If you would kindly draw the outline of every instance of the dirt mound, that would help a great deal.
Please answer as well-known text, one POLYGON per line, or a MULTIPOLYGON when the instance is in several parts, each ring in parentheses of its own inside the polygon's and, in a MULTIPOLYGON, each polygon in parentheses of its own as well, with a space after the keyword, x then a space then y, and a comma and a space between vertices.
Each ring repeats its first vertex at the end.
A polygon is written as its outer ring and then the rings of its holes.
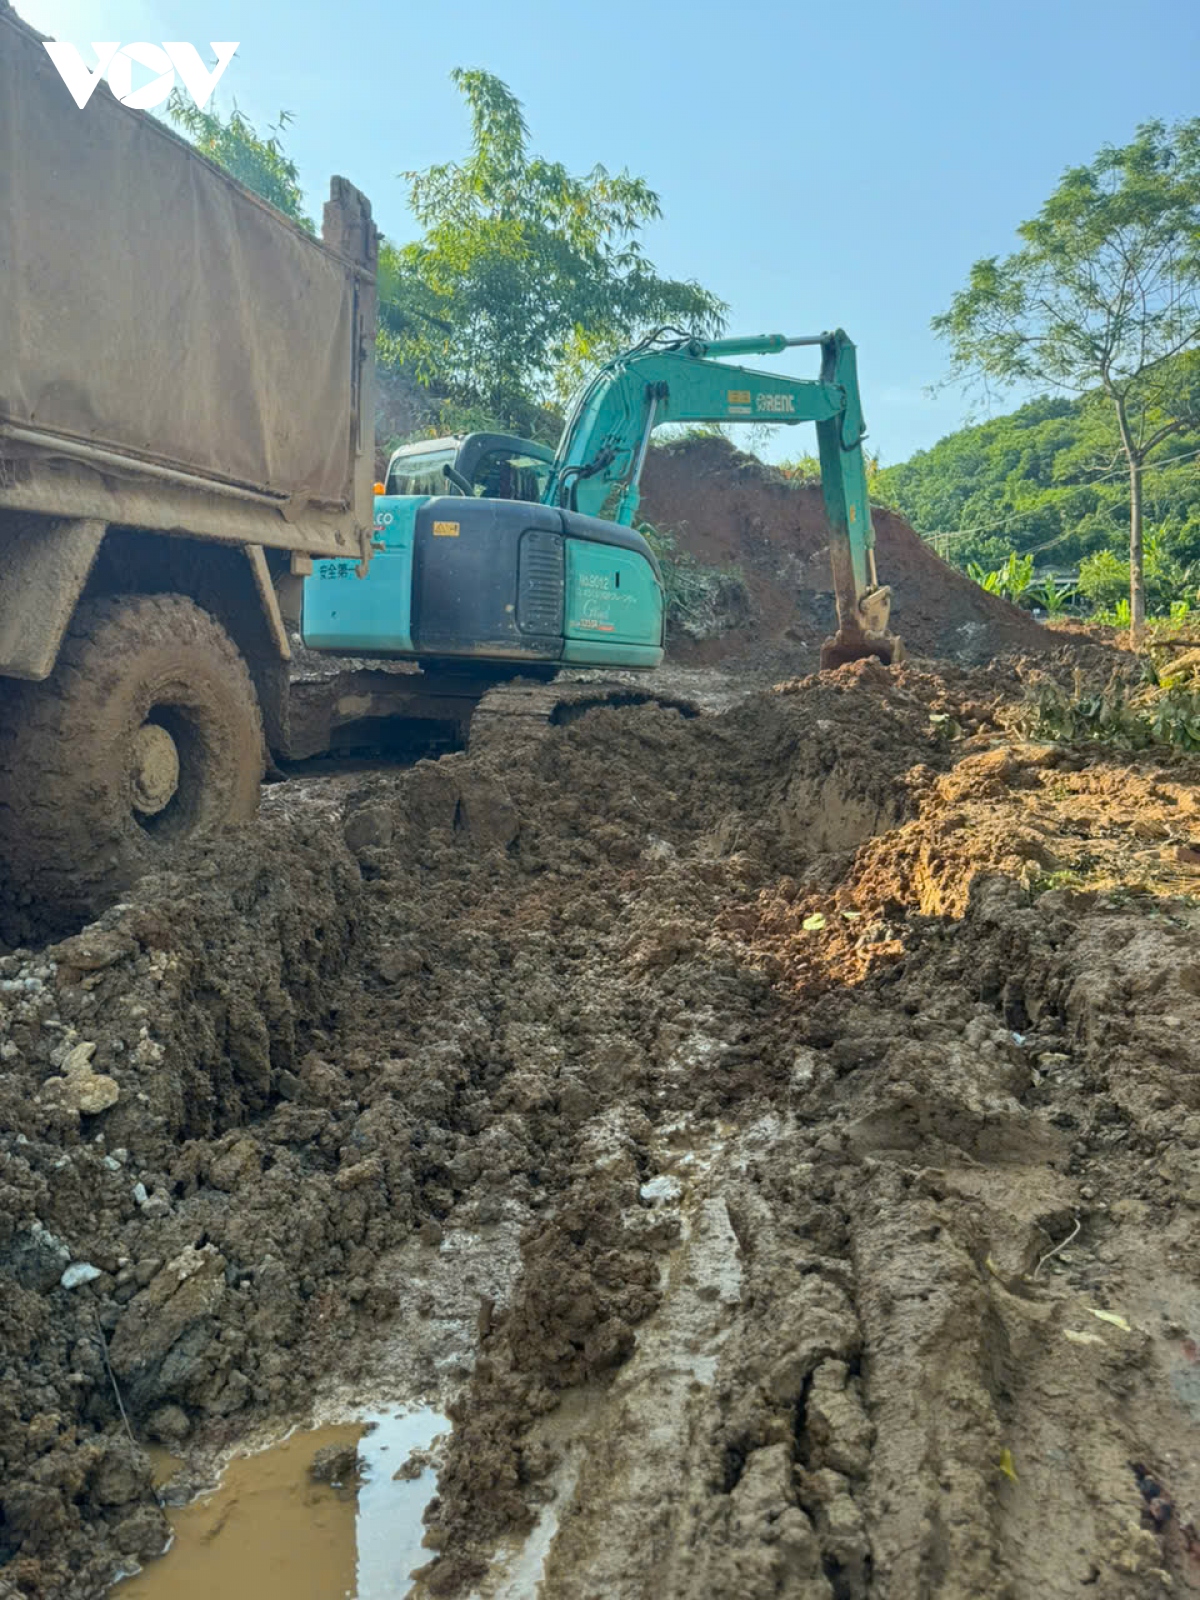
MULTIPOLYGON (((795 658, 797 645, 815 651, 836 625, 823 503, 819 486, 792 483, 718 436, 655 447, 648 454, 643 475, 641 513, 652 524, 675 535, 679 546, 705 565, 740 567, 750 591, 754 615, 719 637, 701 642, 677 641, 671 653, 679 661, 713 662, 783 651, 795 658)), ((1046 649, 1046 634, 1030 616, 987 592, 939 559, 898 513, 874 510, 880 580, 893 588, 893 626, 912 653, 981 663, 1007 650, 1046 649)))
POLYGON ((498 1555, 541 1521, 547 1599, 794 1595, 805 1600, 1094 1593, 1098 1600, 1197 1592, 1200 1396, 1196 1381, 1200 1088, 1190 1043, 1200 1025, 1196 906, 1173 848, 1200 828, 1195 764, 1038 750, 1003 731, 1019 680, 1008 662, 983 670, 849 667, 701 718, 654 706, 590 710, 517 763, 501 747, 350 782, 273 787, 262 822, 154 880, 75 939, 0 962, 0 1593, 93 1600, 117 1571, 160 1550, 164 1527, 141 1444, 160 1440, 201 1462, 266 1418, 289 1424, 324 1390, 448 1405, 455 1424, 428 1515, 429 1593, 500 1593, 498 1555), (137 1442, 124 1435, 115 1380, 137 1442))

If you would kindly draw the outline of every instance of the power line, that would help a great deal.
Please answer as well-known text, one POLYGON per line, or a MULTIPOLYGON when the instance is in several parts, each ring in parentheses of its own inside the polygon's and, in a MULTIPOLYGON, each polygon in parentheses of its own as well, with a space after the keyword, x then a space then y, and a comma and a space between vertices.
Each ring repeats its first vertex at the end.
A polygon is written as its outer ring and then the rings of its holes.
MULTIPOLYGON (((937 540, 947 545, 952 541, 970 535, 997 531, 1012 522, 1030 516, 1030 511, 1026 509, 1016 511, 996 522, 963 529, 931 531, 920 536, 931 545, 937 540)), ((1143 474, 1166 469, 1199 455, 1200 447, 1143 467, 1143 474)), ((1128 474, 1128 468, 1123 466, 1083 484, 1064 485, 1063 488, 1089 488, 1128 474)), ((1059 534, 1049 543, 1053 543, 1066 534, 1059 534)), ((1044 544, 1041 549, 1050 547, 1044 544)))

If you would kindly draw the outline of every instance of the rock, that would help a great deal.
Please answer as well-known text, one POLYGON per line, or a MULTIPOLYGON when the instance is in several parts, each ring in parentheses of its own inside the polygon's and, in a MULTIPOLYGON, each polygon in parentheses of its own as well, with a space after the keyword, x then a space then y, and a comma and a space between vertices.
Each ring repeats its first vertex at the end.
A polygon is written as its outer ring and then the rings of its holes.
POLYGON ((253 1141, 247 1138, 240 1138, 232 1146, 214 1161, 209 1173, 209 1181, 212 1186, 224 1192, 233 1192, 243 1184, 250 1182, 260 1176, 261 1164, 257 1149, 253 1141))
POLYGON ((110 1362, 117 1375, 136 1382, 136 1402, 144 1407, 173 1393, 182 1393, 193 1379, 209 1369, 205 1353, 213 1338, 212 1315, 226 1293, 225 1259, 211 1243, 199 1249, 189 1246, 160 1271, 124 1310, 110 1343, 110 1362))
POLYGON ((383 1180, 383 1166, 378 1157, 372 1156, 352 1165, 341 1168, 335 1176, 334 1182, 337 1189, 344 1192, 378 1180, 383 1180))
POLYGON ((102 1276, 101 1270, 92 1264, 83 1262, 77 1262, 70 1265, 63 1271, 59 1280, 62 1288, 70 1290, 93 1281, 102 1276))
POLYGON ((68 1246, 47 1230, 40 1221, 36 1220, 27 1228, 18 1233, 8 1247, 3 1259, 5 1266, 22 1288, 42 1293, 59 1286, 65 1268, 69 1267, 71 1256, 68 1246))
POLYGON ((404 787, 405 807, 410 824, 421 832, 437 829, 449 830, 453 828, 459 805, 459 791, 451 766, 440 761, 420 761, 409 773, 404 787))
POLYGON ((393 813, 382 805, 368 805, 353 813, 344 824, 343 835, 348 848, 355 853, 363 849, 387 846, 392 840, 395 826, 393 813))
POLYGON ((65 1064, 65 1075, 47 1078, 42 1085, 43 1095, 70 1111, 86 1115, 97 1115, 116 1104, 120 1096, 119 1084, 110 1076, 93 1073, 87 1064, 95 1045, 79 1045, 69 1055, 65 1064))
POLYGON ((309 1470, 310 1477, 316 1482, 327 1482, 336 1487, 355 1478, 359 1469, 357 1445, 329 1445, 314 1454, 309 1470))
POLYGON ((15 1480, 5 1491, 0 1507, 4 1518, 7 1538, 26 1539, 44 1544, 63 1538, 69 1527, 68 1513, 62 1492, 57 1487, 15 1480))
POLYGON ((189 1418, 182 1408, 177 1405, 165 1405, 153 1412, 147 1422, 147 1430, 151 1436, 167 1446, 178 1444, 185 1440, 191 1430, 189 1418))
POLYGON ((212 1399, 206 1401, 206 1409, 213 1411, 218 1415, 227 1416, 240 1409, 250 1401, 252 1388, 251 1383, 244 1373, 235 1369, 229 1375, 219 1393, 212 1399))
POLYGON ((104 1506, 119 1506, 124 1505, 148 1492, 151 1486, 151 1471, 149 1461, 145 1453, 125 1439, 117 1439, 108 1444, 100 1466, 92 1480, 91 1489, 94 1499, 104 1506))
POLYGON ((117 1103, 120 1093, 118 1084, 112 1077, 102 1074, 87 1073, 68 1080, 68 1092, 81 1114, 95 1115, 107 1110, 117 1103))
POLYGON ((796 1477, 801 1503, 814 1521, 824 1555, 837 1563, 839 1575, 847 1581, 847 1593, 867 1593, 871 1561, 871 1547, 866 1532, 862 1513, 850 1493, 847 1480, 829 1469, 808 1471, 797 1468, 796 1477))
POLYGON ((266 1125, 267 1138, 273 1143, 306 1143, 318 1134, 330 1120, 329 1113, 322 1108, 288 1104, 278 1107, 266 1125))
POLYGON ((845 1361, 827 1360, 818 1367, 813 1377, 806 1408, 806 1428, 812 1447, 814 1466, 830 1468, 850 1478, 865 1477, 869 1464, 875 1429, 867 1418, 845 1361))
POLYGON ((380 952, 375 958, 375 968, 381 978, 386 982, 395 982, 400 978, 421 971, 424 965, 424 958, 416 948, 407 945, 390 948, 380 952))
POLYGON ((682 1186, 678 1179, 668 1175, 660 1175, 641 1185, 639 1193, 642 1200, 650 1205, 670 1203, 678 1200, 682 1193, 682 1186))
POLYGON ((731 1552, 718 1551, 707 1574, 707 1593, 768 1595, 791 1593, 817 1600, 818 1595, 832 1600, 832 1591, 822 1579, 821 1547, 810 1522, 793 1503, 791 1446, 781 1443, 754 1450, 747 1458, 741 1478, 730 1497, 731 1552))
POLYGON ((155 1505, 141 1505, 117 1526, 112 1535, 115 1546, 123 1554, 133 1557, 140 1562, 149 1561, 164 1553, 171 1536, 171 1526, 163 1514, 155 1505))
POLYGON ((60 969, 72 969, 78 972, 99 971, 111 966, 136 949, 135 940, 125 932, 89 929, 52 947, 47 953, 57 964, 60 969))
POLYGON ((507 792, 499 782, 489 777, 471 774, 460 779, 460 804, 462 821, 472 840, 483 848, 504 848, 516 838, 520 827, 518 814, 507 792))

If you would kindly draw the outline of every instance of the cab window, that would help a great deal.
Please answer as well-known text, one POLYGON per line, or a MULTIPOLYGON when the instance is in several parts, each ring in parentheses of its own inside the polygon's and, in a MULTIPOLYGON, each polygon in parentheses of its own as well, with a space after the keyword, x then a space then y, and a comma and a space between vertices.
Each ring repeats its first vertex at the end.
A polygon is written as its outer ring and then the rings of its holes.
POLYGON ((419 495, 432 496, 456 492, 443 476, 443 465, 454 464, 455 450, 443 449, 397 457, 391 464, 385 486, 388 495, 419 495))
POLYGON ((549 463, 504 449, 497 449, 482 455, 474 470, 473 485, 477 497, 539 502, 551 469, 549 463))

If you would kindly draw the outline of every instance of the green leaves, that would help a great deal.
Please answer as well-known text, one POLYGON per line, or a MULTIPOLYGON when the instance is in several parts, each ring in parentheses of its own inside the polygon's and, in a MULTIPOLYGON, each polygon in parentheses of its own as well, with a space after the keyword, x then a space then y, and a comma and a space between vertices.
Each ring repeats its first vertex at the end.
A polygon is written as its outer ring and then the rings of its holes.
POLYGON ((1078 692, 1071 697, 1050 681, 1032 695, 1023 720, 1028 732, 1036 738, 1069 743, 1100 743, 1124 750, 1139 750, 1157 746, 1175 747, 1190 752, 1200 751, 1200 690, 1176 686, 1158 694, 1145 691, 1132 703, 1122 685, 1116 681, 1100 692, 1078 692))
POLYGON ((950 344, 953 376, 984 386, 1040 383, 1080 396, 1097 387, 1108 399, 1131 480, 1130 534, 1135 630, 1141 626, 1140 537, 1142 468, 1158 446, 1185 428, 1200 425, 1200 381, 1194 374, 1200 358, 1200 117, 1168 127, 1159 120, 1141 125, 1128 146, 1104 146, 1090 165, 1068 169, 1038 215, 1017 228, 1023 246, 1003 260, 992 256, 974 264, 966 287, 933 322, 933 329, 950 344))
POLYGON ((1006 258, 988 257, 973 266, 967 286, 933 322, 934 330, 949 341, 957 374, 993 379, 1004 385, 1021 381, 1048 382, 1077 394, 1098 383, 1134 399, 1133 391, 1163 358, 1194 345, 1200 337, 1200 118, 1168 128, 1161 121, 1143 124, 1127 147, 1105 146, 1090 165, 1068 169, 1038 215, 1017 229, 1023 247, 1006 258))
MULTIPOLYGON (((1144 565, 1146 586, 1152 609, 1181 619, 1186 616, 1200 580, 1200 562, 1181 559, 1182 542, 1161 529, 1154 529, 1145 540, 1144 565)), ((1105 549, 1083 559, 1080 566, 1079 590, 1096 607, 1098 620, 1105 615, 1117 616, 1122 606, 1128 607, 1130 568, 1128 561, 1105 549)), ((1118 622, 1118 626, 1128 624, 1128 609, 1118 622)))
MULTIPOLYGON (((1009 550, 1035 554, 1036 566, 1070 567, 1103 549, 1123 563, 1123 593, 1128 595, 1129 476, 1111 403, 1100 391, 1079 400, 1048 396, 980 424, 960 430, 905 462, 880 470, 871 497, 897 508, 925 534, 964 529, 935 548, 961 570, 993 571, 1005 562, 1009 550)), ((1200 561, 1200 479, 1196 472, 1200 433, 1200 427, 1168 436, 1153 451, 1144 472, 1147 598, 1152 610, 1160 610, 1187 590, 1187 568, 1200 561), (1149 554, 1158 537, 1159 564, 1149 554), (1177 569, 1176 577, 1167 574, 1167 558, 1177 569)), ((1191 380, 1181 369, 1176 380, 1183 387, 1191 380)), ((1198 568, 1192 594, 1200 583, 1198 568)))
POLYGON ((1051 618, 1061 616, 1078 592, 1078 586, 1068 581, 1058 579, 1053 576, 1046 576, 1041 583, 1030 591, 1035 604, 1041 607, 1051 618))
POLYGON ((175 89, 167 102, 167 111, 172 121, 186 132, 197 149, 311 234, 316 229, 303 210, 297 167, 282 151, 279 135, 291 119, 290 113, 283 111, 269 138, 264 139, 236 107, 225 121, 215 112, 202 110, 175 89))
POLYGON ((718 567, 700 563, 688 553, 679 549, 675 535, 643 521, 637 524, 638 531, 646 538, 659 562, 663 580, 669 631, 700 640, 724 630, 730 617, 744 615, 749 603, 749 593, 740 569, 733 565, 718 567))
POLYGON ((642 253, 638 234, 662 213, 659 197, 642 178, 597 167, 576 177, 560 163, 529 153, 529 130, 519 100, 505 84, 488 72, 473 70, 451 74, 471 113, 471 151, 465 160, 406 174, 411 208, 424 231, 422 239, 390 253, 386 285, 381 278, 381 319, 388 333, 384 356, 408 367, 420 380, 463 403, 480 406, 500 424, 522 432, 538 407, 564 401, 586 366, 606 358, 648 326, 676 322, 705 333, 720 332, 727 307, 697 284, 661 278, 642 253))
POLYGON ((1033 555, 1019 556, 1014 551, 1010 551, 1004 564, 995 570, 985 571, 978 563, 972 562, 967 566, 968 575, 986 591, 1000 596, 1015 604, 1019 603, 1022 596, 1030 589, 1033 575, 1033 555))
POLYGON ((1082 594, 1096 606, 1102 608, 1112 607, 1128 596, 1130 572, 1128 560, 1123 560, 1108 549, 1084 558, 1080 565, 1079 589, 1082 594))

